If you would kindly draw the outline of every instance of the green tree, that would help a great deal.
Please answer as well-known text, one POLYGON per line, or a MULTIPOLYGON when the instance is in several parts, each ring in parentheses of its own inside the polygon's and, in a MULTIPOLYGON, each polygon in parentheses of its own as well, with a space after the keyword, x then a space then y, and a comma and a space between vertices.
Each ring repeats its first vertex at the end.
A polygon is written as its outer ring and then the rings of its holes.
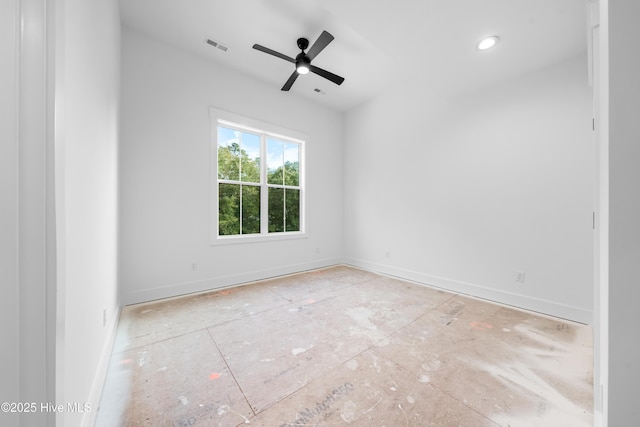
POLYGON ((286 161, 284 167, 284 181, 285 185, 298 186, 299 184, 299 162, 292 162, 286 161))
MULTIPOLYGON (((269 203, 268 209, 269 227, 268 225, 269 232, 277 232, 300 231, 300 190, 289 188, 270 187, 268 195, 269 203)), ((280 167, 271 172, 271 178, 270 183, 282 185, 283 181, 287 185, 295 186, 299 185, 299 166, 298 162, 286 162, 284 167, 280 167)))
POLYGON ((251 234, 260 232, 260 188, 253 185, 245 185, 241 183, 260 183, 260 157, 251 159, 245 150, 241 149, 239 143, 235 142, 228 145, 218 147, 218 178, 233 181, 238 181, 238 183, 220 183, 218 196, 219 212, 219 235, 251 234))
MULTIPOLYGON (((235 142, 227 145, 219 145, 218 150, 218 178, 222 180, 235 181, 231 183, 219 183, 218 199, 219 211, 219 235, 231 235, 260 233, 261 188, 254 184, 260 184, 260 157, 252 159, 239 143, 235 142)), ((268 232, 300 231, 300 190, 288 188, 278 188, 270 187, 268 191, 268 232)), ((268 182, 272 184, 292 186, 299 186, 299 163, 287 161, 284 165, 268 172, 268 182)))
POLYGON ((218 224, 219 228, 218 233, 220 235, 235 235, 240 234, 240 186, 233 184, 227 184, 219 183, 218 196, 219 213, 218 224))
POLYGON ((240 145, 236 142, 229 145, 218 147, 218 178, 220 179, 247 182, 260 183, 260 157, 251 159, 245 150, 240 148, 240 145))

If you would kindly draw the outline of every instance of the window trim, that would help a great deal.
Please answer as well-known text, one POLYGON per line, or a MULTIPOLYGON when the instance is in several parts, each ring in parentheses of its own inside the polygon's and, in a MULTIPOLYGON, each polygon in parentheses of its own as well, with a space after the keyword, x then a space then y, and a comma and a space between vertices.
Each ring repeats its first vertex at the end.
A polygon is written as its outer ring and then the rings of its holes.
MULTIPOLYGON (((209 110, 210 124, 210 177, 211 210, 210 215, 211 220, 210 245, 238 244, 307 238, 306 227, 306 193, 305 178, 306 164, 305 145, 308 140, 307 135, 303 133, 222 110, 211 106, 209 110), (222 236, 218 235, 219 208, 218 203, 218 125, 227 126, 277 139, 286 142, 299 143, 299 156, 300 160, 299 171, 300 205, 300 231, 265 233, 262 225, 265 220, 267 209, 261 209, 261 234, 227 235, 222 236)), ((261 143, 261 179, 260 188, 268 188, 262 165, 266 163, 266 145, 261 143)), ((261 191, 261 206, 269 206, 263 204, 267 199, 267 191, 261 191)))

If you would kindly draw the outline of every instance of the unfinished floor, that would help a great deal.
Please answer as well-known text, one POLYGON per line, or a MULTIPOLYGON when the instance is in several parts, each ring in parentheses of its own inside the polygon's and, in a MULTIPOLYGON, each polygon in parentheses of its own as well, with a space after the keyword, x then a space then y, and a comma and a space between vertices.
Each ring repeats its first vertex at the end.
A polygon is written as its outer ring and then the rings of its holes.
POLYGON ((592 426, 592 332, 590 327, 469 298, 342 265, 203 294, 125 307, 122 312, 96 425, 101 427, 128 426, 324 426, 570 426, 592 426))

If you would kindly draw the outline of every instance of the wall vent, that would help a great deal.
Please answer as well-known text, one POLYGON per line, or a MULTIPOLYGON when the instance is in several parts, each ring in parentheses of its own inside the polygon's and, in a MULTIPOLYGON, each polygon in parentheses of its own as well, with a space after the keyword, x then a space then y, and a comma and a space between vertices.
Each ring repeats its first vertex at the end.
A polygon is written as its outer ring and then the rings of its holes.
POLYGON ((217 41, 210 39, 206 39, 205 42, 210 45, 219 49, 225 52, 228 50, 227 46, 224 45, 217 41))

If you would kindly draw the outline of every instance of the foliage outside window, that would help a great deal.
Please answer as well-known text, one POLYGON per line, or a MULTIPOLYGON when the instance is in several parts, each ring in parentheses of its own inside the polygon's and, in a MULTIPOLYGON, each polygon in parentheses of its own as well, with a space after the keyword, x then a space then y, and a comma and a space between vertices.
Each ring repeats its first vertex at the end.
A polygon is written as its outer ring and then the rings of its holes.
POLYGON ((244 127, 233 123, 219 121, 216 128, 217 210, 217 238, 298 234, 302 232, 302 184, 301 174, 302 142, 251 128, 244 127))

